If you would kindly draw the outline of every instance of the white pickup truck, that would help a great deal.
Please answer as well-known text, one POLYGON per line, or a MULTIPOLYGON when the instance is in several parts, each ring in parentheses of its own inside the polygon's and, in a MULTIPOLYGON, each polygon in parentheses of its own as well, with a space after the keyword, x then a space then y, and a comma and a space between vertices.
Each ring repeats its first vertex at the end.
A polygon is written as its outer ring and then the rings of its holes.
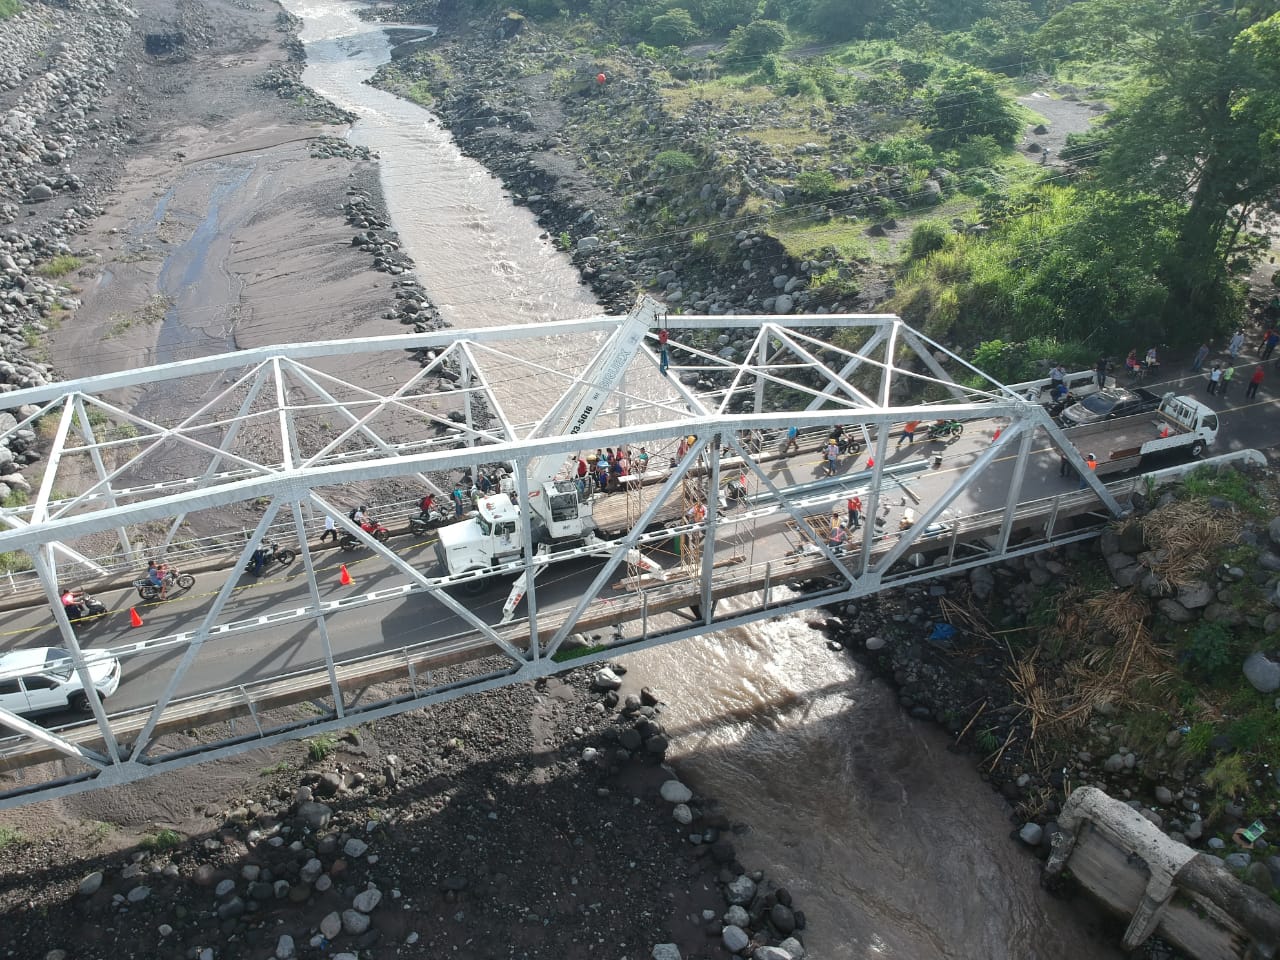
POLYGON ((1137 466, 1146 456, 1183 449, 1192 457, 1198 457, 1215 441, 1219 426, 1219 418, 1216 412, 1191 397, 1169 393, 1163 396, 1157 409, 1132 416, 1098 422, 1066 430, 1066 435, 1082 456, 1087 457, 1091 454, 1097 459, 1097 474, 1120 472, 1137 466))

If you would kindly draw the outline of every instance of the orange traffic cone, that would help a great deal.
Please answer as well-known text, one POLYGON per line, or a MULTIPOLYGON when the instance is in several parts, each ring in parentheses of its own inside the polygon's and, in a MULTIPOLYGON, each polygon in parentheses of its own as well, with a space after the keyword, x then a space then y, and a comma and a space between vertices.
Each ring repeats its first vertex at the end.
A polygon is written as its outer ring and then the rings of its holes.
POLYGON ((130 612, 130 618, 131 626, 135 628, 143 626, 144 622, 143 620, 135 608, 131 607, 130 612))
POLYGON ((353 584, 353 579, 349 573, 345 564, 341 564, 340 567, 340 583, 345 586, 353 584))
POLYGON ((874 467, 875 463, 874 458, 870 456, 868 456, 866 464, 866 468, 870 469, 874 467))
POLYGON ((999 439, 1002 432, 1002 428, 997 428, 994 433, 992 440, 993 443, 999 439))

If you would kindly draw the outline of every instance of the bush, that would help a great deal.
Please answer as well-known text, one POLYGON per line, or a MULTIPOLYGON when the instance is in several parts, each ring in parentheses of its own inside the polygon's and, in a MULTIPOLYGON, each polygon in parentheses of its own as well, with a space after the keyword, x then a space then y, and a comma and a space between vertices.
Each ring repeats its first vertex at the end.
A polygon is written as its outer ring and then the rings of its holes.
POLYGON ((689 154, 679 150, 665 150, 655 156, 654 161, 656 166, 670 173, 682 173, 694 171, 698 166, 695 158, 689 154))
POLYGON ((735 56, 754 57, 777 52, 785 46, 789 39, 788 31, 783 24, 772 20, 757 20, 734 28, 729 37, 729 50, 735 56))
POLYGON ((908 260, 919 260, 934 252, 943 248, 952 232, 949 226, 937 221, 927 221, 918 224, 913 228, 908 242, 907 255, 908 260))
POLYGON ((836 183, 834 175, 827 171, 806 171, 798 175, 796 181, 796 191, 804 199, 810 201, 819 201, 827 199, 835 191, 836 183))
POLYGON ((907 136, 895 136, 876 143, 868 144, 863 150, 863 157, 867 162, 882 165, 907 166, 911 165, 932 166, 935 158, 932 148, 921 140, 907 136))
POLYGON ((688 10, 676 8, 654 18, 650 24, 648 34, 651 41, 660 47, 687 44, 698 37, 699 30, 688 10))
POLYGON ((1235 662, 1231 633, 1227 627, 1220 623, 1202 622, 1195 626, 1189 635, 1186 653, 1189 663, 1210 678, 1216 678, 1234 668, 1235 662))

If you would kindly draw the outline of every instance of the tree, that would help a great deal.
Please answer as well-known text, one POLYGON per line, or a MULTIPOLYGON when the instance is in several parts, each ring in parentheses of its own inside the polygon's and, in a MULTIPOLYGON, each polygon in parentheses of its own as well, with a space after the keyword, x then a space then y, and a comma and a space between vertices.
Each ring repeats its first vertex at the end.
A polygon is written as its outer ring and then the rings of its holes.
POLYGON ((962 66, 947 72, 931 100, 931 122, 934 129, 930 139, 944 147, 954 146, 974 137, 990 137, 1002 146, 1012 145, 1023 125, 1013 103, 1002 94, 994 77, 984 71, 962 66))
POLYGON ((789 40, 788 30, 782 23, 772 20, 757 20, 734 28, 729 37, 729 47, 733 55, 743 57, 757 57, 779 51, 789 40))
POLYGON ((1094 61, 1100 58, 1122 61, 1133 68, 1137 81, 1113 113, 1110 134, 1096 175, 1101 186, 1120 192, 1146 191, 1182 205, 1175 244, 1160 270, 1168 292, 1161 313, 1168 335, 1176 340, 1197 336, 1207 318, 1222 317, 1235 300, 1232 265, 1257 249, 1244 227, 1257 206, 1280 189, 1280 165, 1275 158, 1280 126, 1280 0, 1083 0, 1051 18, 1040 32, 1041 50, 1052 56, 1094 61))
POLYGON ((684 45, 695 39, 699 33, 698 28, 689 12, 681 8, 675 8, 654 18, 649 25, 648 37, 659 47, 684 45))

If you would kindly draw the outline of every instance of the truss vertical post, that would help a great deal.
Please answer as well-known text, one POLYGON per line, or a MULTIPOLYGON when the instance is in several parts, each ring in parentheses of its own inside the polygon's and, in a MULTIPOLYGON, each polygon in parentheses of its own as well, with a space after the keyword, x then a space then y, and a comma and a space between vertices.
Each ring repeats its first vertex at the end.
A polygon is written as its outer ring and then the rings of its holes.
POLYGON ((465 424, 467 429, 466 446, 471 447, 475 445, 475 431, 473 419, 472 390, 472 378, 471 367, 467 353, 463 351, 458 351, 458 360, 460 371, 460 381, 463 391, 464 412, 465 424))
POLYGON ((30 552, 33 564, 63 640, 69 652, 100 733, 103 738, 111 762, 116 765, 121 762, 119 747, 109 723, 100 697, 92 681, 85 658, 74 629, 68 618, 58 592, 52 546, 44 545, 30 552))
POLYGON ((293 470, 299 460, 292 414, 288 401, 287 388, 280 358, 272 359, 273 372, 276 384, 277 414, 279 424, 283 466, 286 471, 293 470))
MULTIPOLYGON (((97 445, 96 434, 88 418, 82 395, 78 394, 75 397, 76 412, 80 426, 80 431, 88 447, 91 460, 100 483, 106 481, 108 474, 100 450, 97 445)), ((115 529, 125 558, 133 558, 133 548, 126 528, 122 526, 115 529)), ((110 483, 106 482, 104 496, 109 506, 115 507, 119 504, 110 483)))
POLYGON ((1002 554, 1007 550, 1018 504, 1020 499, 1035 429, 1023 429, 1016 460, 1014 474, 1010 484, 1008 500, 1003 517, 995 552, 1002 554))
POLYGON ((522 574, 525 581, 524 587, 530 636, 529 659, 537 661, 540 656, 540 643, 537 623, 536 578, 533 560, 532 523, 532 505, 528 481, 528 458, 513 459, 517 493, 521 507, 519 511, 525 568, 522 574))
POLYGON ((706 515, 704 521, 701 563, 701 610, 704 623, 710 625, 713 619, 713 606, 712 601, 716 535, 719 503, 720 456, 722 438, 718 432, 709 437, 707 451, 710 463, 706 496, 706 515))
POLYGON ((864 577, 869 573, 871 556, 876 537, 883 468, 886 456, 890 430, 890 422, 878 423, 874 449, 874 462, 870 487, 868 491, 862 541, 858 563, 859 575, 864 577))
POLYGON ((763 368, 768 364, 768 347, 772 325, 766 323, 762 327, 757 339, 757 355, 756 362, 759 369, 756 371, 754 387, 754 413, 759 414, 764 413, 764 393, 766 380, 763 375, 763 368))
POLYGON ((311 602, 316 611, 315 623, 322 643, 334 704, 335 712, 338 718, 343 718, 345 711, 343 696, 337 680, 336 668, 316 576, 312 551, 306 534, 304 520, 299 501, 290 501, 290 507, 298 540, 299 548, 303 560, 311 602))

